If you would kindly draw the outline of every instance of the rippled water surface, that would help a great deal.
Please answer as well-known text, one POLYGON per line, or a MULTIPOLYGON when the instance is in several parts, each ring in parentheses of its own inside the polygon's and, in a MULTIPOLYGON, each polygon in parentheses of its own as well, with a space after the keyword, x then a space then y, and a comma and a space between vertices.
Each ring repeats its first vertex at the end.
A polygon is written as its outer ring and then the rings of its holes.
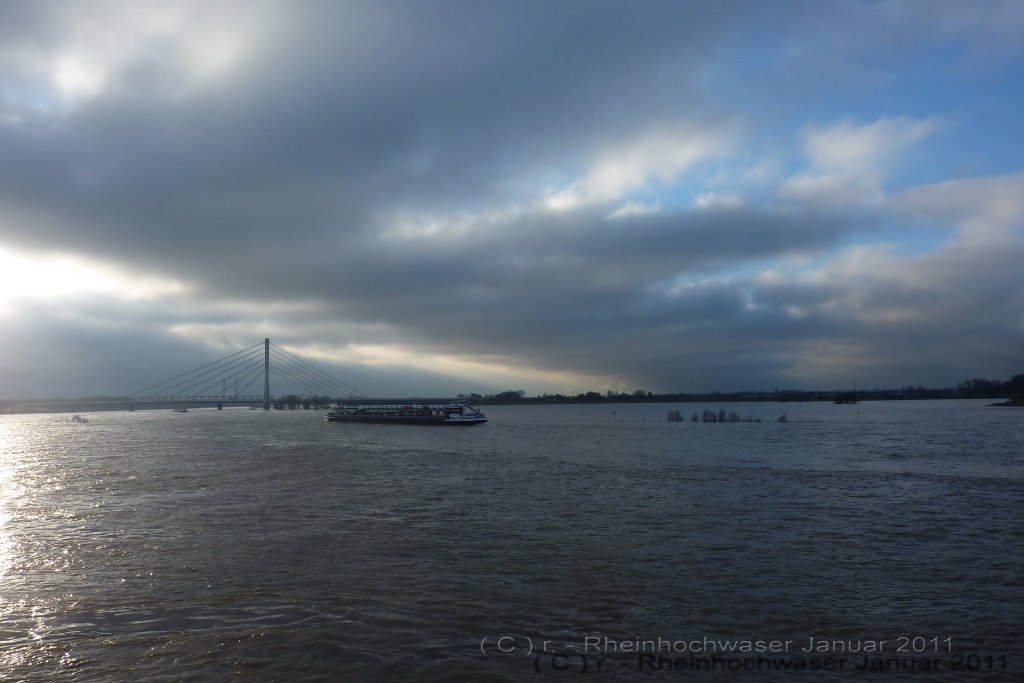
POLYGON ((488 425, 462 428, 330 424, 314 411, 209 410, 88 414, 84 424, 63 415, 0 415, 0 680, 512 681, 578 678, 581 668, 594 680, 903 680, 1024 681, 1024 411, 984 407, 984 401, 895 403, 490 407, 488 425), (793 641, 783 653, 725 653, 711 662, 710 644, 749 641, 793 641), (764 422, 692 423, 690 414, 721 406, 764 422), (883 640, 875 672, 855 672, 869 643, 883 640), (846 652, 803 653, 811 637, 845 643, 846 652), (770 667, 824 664, 847 658, 841 669, 786 673, 770 667), (668 423, 666 411, 679 408, 688 420, 668 423), (693 671, 701 656, 718 669, 693 671), (932 671, 906 673, 928 659, 932 671), (661 647, 645 660, 634 650, 661 647))

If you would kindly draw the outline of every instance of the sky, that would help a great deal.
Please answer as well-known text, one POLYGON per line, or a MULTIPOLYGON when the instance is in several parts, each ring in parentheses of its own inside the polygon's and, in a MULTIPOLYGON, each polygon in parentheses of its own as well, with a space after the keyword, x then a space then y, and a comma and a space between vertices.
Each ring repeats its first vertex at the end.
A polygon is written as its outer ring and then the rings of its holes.
POLYGON ((46 1, 0 0, 0 398, 123 395, 269 338, 368 395, 441 395, 523 389, 529 394, 622 391, 678 392, 948 386, 973 376, 1004 380, 1024 369, 1024 2, 896 0, 878 2, 494 1, 46 1))

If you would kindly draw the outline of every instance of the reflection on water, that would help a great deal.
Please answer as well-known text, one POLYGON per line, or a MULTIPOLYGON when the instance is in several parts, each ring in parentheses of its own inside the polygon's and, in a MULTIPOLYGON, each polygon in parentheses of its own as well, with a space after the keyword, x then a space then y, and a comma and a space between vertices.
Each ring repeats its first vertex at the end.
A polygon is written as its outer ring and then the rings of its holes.
MULTIPOLYGON (((464 429, 327 424, 314 412, 212 411, 91 414, 86 424, 55 415, 0 416, 0 680, 280 680, 541 680, 540 661, 480 650, 482 638, 504 636, 568 648, 594 635, 620 641, 641 638, 878 638, 914 635, 954 639, 956 651, 1012 655, 1019 667, 1024 536, 1023 413, 951 401, 927 403, 803 404, 725 406, 763 422, 718 424, 667 421, 666 412, 677 407, 688 419, 696 405, 488 407, 489 425, 464 429)), ((632 659, 611 656, 598 678, 633 681, 632 659)), ((1016 672, 982 671, 972 680, 1013 680, 1016 672)), ((847 680, 849 673, 819 673, 814 680, 847 680)), ((939 671, 927 680, 960 680, 954 671, 939 671)))
MULTIPOLYGON (((13 560, 13 554, 12 543, 8 529, 10 514, 9 509, 15 496, 15 478, 13 468, 9 463, 3 461, 0 465, 0 582, 4 579, 13 560)), ((0 452, 8 452, 11 440, 0 435, 0 452)))

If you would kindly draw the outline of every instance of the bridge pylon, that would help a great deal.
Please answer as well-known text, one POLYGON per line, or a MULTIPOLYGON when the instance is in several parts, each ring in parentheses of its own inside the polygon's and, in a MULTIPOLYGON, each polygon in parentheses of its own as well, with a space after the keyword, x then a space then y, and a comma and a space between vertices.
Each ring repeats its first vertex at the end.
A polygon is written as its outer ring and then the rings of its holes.
POLYGON ((269 338, 265 338, 264 343, 265 348, 264 367, 264 391, 263 410, 270 410, 270 342, 269 338))

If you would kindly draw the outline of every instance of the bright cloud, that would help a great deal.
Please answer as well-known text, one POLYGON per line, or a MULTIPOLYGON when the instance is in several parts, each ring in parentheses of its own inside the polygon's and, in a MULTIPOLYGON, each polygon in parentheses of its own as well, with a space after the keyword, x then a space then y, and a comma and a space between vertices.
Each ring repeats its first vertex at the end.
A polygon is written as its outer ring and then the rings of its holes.
POLYGON ((607 218, 611 220, 625 218, 633 216, 642 216, 656 213, 661 210, 661 205, 657 203, 653 204, 647 204, 640 202, 628 202, 608 214, 607 218))
POLYGON ((601 151, 583 176, 568 187, 548 197, 545 202, 548 208, 559 211, 570 210, 586 204, 617 200, 653 182, 669 183, 680 174, 700 161, 727 154, 733 143, 734 133, 729 129, 710 128, 705 130, 693 125, 676 124, 657 126, 636 137, 612 144, 601 151))
POLYGON ((717 208, 730 209, 734 209, 742 207, 745 203, 741 195, 733 193, 704 192, 698 195, 695 199, 694 204, 697 208, 706 209, 713 209, 717 208))
POLYGON ((38 4, 41 13, 46 7, 62 17, 55 24, 56 41, 22 42, 22 36, 14 38, 16 48, 8 54, 14 58, 6 60, 11 71, 40 79, 33 85, 9 83, 6 95, 9 102, 27 105, 37 111, 55 114, 86 103, 109 91, 121 89, 126 82, 148 96, 177 96, 189 88, 210 84, 228 75, 248 57, 274 18, 275 6, 263 3, 252 3, 244 14, 235 13, 231 5, 186 1, 171 4, 147 2, 123 3, 102 1, 83 6, 48 7, 44 2, 38 4))
POLYGON ((41 305, 71 305, 95 296, 107 297, 125 301, 153 300, 170 295, 180 295, 188 290, 179 282, 155 277, 133 275, 68 254, 27 254, 0 249, 0 313, 19 307, 31 307, 41 305))
POLYGON ((781 189, 781 195, 790 198, 821 201, 833 204, 848 204, 862 202, 876 202, 884 196, 882 183, 891 165, 898 160, 900 153, 929 136, 940 128, 940 123, 933 119, 915 121, 906 117, 890 118, 883 117, 870 124, 860 124, 846 120, 825 128, 810 127, 801 132, 802 147, 809 163, 808 170, 789 179, 781 189))

